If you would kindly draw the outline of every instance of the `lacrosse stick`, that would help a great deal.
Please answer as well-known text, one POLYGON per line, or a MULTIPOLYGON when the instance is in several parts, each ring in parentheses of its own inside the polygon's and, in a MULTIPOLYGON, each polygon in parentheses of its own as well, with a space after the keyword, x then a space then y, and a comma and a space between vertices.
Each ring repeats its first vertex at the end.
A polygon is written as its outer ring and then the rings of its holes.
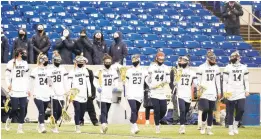
POLYGON ((224 92, 224 96, 219 100, 220 102, 224 99, 228 98, 232 96, 232 93, 230 92, 224 92))
POLYGON ((197 100, 194 106, 194 110, 198 104, 199 100, 202 95, 207 89, 205 86, 200 85, 198 90, 197 91, 197 100))
POLYGON ((48 119, 50 122, 50 126, 51 128, 55 128, 56 124, 55 121, 55 117, 53 115, 53 99, 51 96, 51 115, 48 119))
MULTIPOLYGON (((182 69, 180 68, 176 69, 178 68, 173 67, 172 70, 174 71, 174 75, 175 81, 174 79, 175 84, 172 94, 175 94, 173 93, 177 90, 178 84, 179 80, 180 81, 182 73, 182 69)), ((178 115, 180 116, 179 102, 178 93, 179 92, 176 93, 177 97, 176 102, 177 100, 177 105, 178 115)))
MULTIPOLYGON (((100 70, 98 74, 99 81, 98 79, 98 82, 101 89, 102 86, 102 70, 100 70)), ((100 92, 100 103, 99 101, 100 107, 100 116, 99 120, 101 121, 101 113, 102 115, 101 106, 101 102, 102 92, 100 92)))
POLYGON ((125 119, 127 119, 127 113, 126 106, 127 108, 126 104, 127 100, 126 95, 126 90, 125 86, 126 76, 127 68, 125 67, 121 67, 119 71, 120 71, 121 79, 123 83, 123 89, 125 100, 124 110, 125 109, 124 111, 125 115, 125 119))
POLYGON ((10 100, 11 100, 9 95, 7 91, 2 87, 1 88, 2 93, 3 92, 6 97, 5 104, 4 102, 4 107, 1 107, 2 110, 3 108, 6 113, 9 111, 10 107, 9 106, 10 100))

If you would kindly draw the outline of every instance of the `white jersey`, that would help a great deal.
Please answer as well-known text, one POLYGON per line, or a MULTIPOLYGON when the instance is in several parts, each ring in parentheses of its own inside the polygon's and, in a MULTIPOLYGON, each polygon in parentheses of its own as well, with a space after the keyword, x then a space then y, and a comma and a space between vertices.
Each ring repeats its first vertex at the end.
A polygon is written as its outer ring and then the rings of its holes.
POLYGON ((232 97, 228 98, 228 100, 236 100, 240 99, 245 98, 245 93, 248 92, 249 92, 249 85, 248 76, 249 72, 248 71, 247 66, 239 63, 240 64, 228 64, 225 68, 223 74, 223 87, 224 93, 226 92, 230 92, 232 93, 232 97))
POLYGON ((88 71, 84 67, 82 68, 75 67, 77 68, 74 69, 70 72, 68 77, 69 81, 70 88, 76 88, 80 90, 79 95, 78 93, 74 100, 82 103, 87 102, 88 96, 91 96, 91 87, 89 75, 88 71))
POLYGON ((163 63, 160 67, 157 63, 153 63, 149 66, 148 71, 148 75, 146 79, 146 82, 149 87, 151 90, 151 98, 161 99, 166 99, 166 95, 164 89, 164 87, 160 87, 156 89, 153 89, 154 87, 159 85, 162 84, 168 84, 170 81, 170 72, 169 68, 165 65, 163 63))
POLYGON ((10 84, 12 88, 10 93, 8 94, 12 97, 26 97, 28 96, 27 92, 29 91, 29 73, 28 64, 27 62, 23 60, 19 61, 18 60, 14 61, 14 58, 7 63, 7 66, 5 74, 5 79, 7 86, 10 86, 10 84))
POLYGON ((184 68, 186 69, 182 69, 182 74, 180 80, 176 83, 177 85, 177 97, 182 99, 187 102, 190 103, 192 99, 192 85, 195 84, 193 85, 197 86, 197 80, 196 73, 189 68, 184 68))
POLYGON ((220 94, 220 71, 218 65, 210 66, 207 62, 199 66, 199 70, 198 70, 197 74, 199 85, 201 85, 207 89, 203 92, 201 98, 207 99, 212 101, 216 101, 217 99, 217 94, 220 94))
POLYGON ((68 73, 63 66, 61 66, 57 67, 53 65, 49 67, 49 77, 51 78, 52 84, 52 88, 54 92, 54 99, 60 100, 64 100, 65 94, 68 90, 69 86, 68 88, 68 82, 67 84, 68 78, 68 73))
MULTIPOLYGON (((104 67, 95 72, 94 77, 94 87, 95 85, 96 89, 98 88, 102 88, 102 92, 100 93, 102 94, 96 93, 97 100, 99 101, 101 100, 103 102, 112 103, 112 92, 114 87, 115 89, 118 85, 118 77, 119 79, 117 72, 114 68, 107 69, 104 67), (101 73, 101 78, 100 80, 99 73, 101 73), (100 96, 100 94, 101 95, 101 99, 100 96), (101 85, 100 83, 101 80, 101 85)), ((97 90, 96 92, 98 92, 97 90)))
POLYGON ((136 100, 140 102, 142 102, 144 95, 144 87, 145 77, 147 76, 147 72, 141 67, 137 67, 137 68, 132 66, 131 68, 127 70, 126 75, 126 84, 125 82, 126 88, 126 95, 127 99, 131 99, 136 100))
POLYGON ((50 85, 50 83, 48 79, 49 71, 47 67, 37 67, 31 72, 31 76, 30 76, 32 80, 31 91, 33 94, 34 98, 44 101, 49 101, 51 96, 52 94, 53 96, 53 92, 49 85, 50 85))

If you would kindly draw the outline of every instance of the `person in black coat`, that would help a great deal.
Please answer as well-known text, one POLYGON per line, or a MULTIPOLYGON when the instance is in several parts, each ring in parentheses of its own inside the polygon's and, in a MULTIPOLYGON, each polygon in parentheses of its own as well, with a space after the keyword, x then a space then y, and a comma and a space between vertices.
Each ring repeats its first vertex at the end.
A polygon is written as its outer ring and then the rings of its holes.
POLYGON ((73 52, 75 52, 75 48, 74 44, 75 46, 74 39, 73 41, 70 37, 70 33, 68 29, 64 29, 62 35, 62 37, 61 38, 57 40, 55 45, 54 50, 57 50, 61 56, 62 60, 61 64, 73 64, 73 52))
POLYGON ((82 29, 80 33, 80 37, 77 39, 75 44, 77 52, 76 51, 76 55, 83 54, 84 57, 87 58, 88 62, 88 65, 93 65, 93 58, 94 52, 92 44, 93 45, 92 43, 87 36, 86 29, 82 29))
POLYGON ((8 61, 9 47, 8 39, 7 38, 4 34, 2 27, 1 30, 1 63, 7 63, 8 61))
POLYGON ((103 65, 103 57, 106 52, 107 54, 107 46, 102 33, 100 31, 96 31, 93 36, 93 46, 94 52, 93 59, 94 65, 103 65))
POLYGON ((44 30, 43 24, 42 26, 41 24, 37 26, 37 34, 33 35, 32 40, 32 44, 34 55, 34 63, 37 63, 37 57, 41 52, 46 55, 47 55, 47 53, 50 47, 50 42, 49 38, 46 34, 44 30))
POLYGON ((113 63, 118 62, 121 64, 123 64, 123 59, 126 58, 127 54, 128 55, 127 45, 123 42, 122 37, 122 33, 118 31, 116 32, 115 32, 113 36, 114 38, 114 43, 113 41, 112 45, 109 50, 109 54, 112 58, 113 59, 112 61, 113 63))
POLYGON ((144 86, 144 99, 143 106, 145 109, 145 115, 146 123, 145 123, 146 125, 150 124, 149 122, 150 114, 150 110, 153 109, 153 105, 152 103, 149 94, 150 96, 150 92, 149 87, 146 83, 145 81, 144 86))
POLYGON ((21 27, 18 31, 18 37, 14 40, 13 44, 12 55, 13 58, 15 50, 19 48, 24 48, 27 52, 28 53, 27 62, 31 64, 34 64, 33 59, 33 50, 30 44, 31 44, 31 40, 27 38, 27 33, 26 29, 22 28, 21 27))

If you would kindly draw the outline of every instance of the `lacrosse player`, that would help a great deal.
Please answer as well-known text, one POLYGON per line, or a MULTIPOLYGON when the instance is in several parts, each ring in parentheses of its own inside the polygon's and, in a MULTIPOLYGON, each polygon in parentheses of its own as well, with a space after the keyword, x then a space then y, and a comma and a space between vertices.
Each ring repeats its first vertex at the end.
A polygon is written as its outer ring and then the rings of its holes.
POLYGON ((100 131, 105 135, 108 129, 107 124, 109 110, 112 102, 112 93, 118 91, 117 87, 118 83, 118 78, 119 78, 116 70, 113 70, 115 69, 111 67, 112 63, 112 58, 107 54, 105 54, 103 58, 104 66, 104 67, 98 70, 94 75, 94 86, 96 87, 97 91, 100 94, 97 94, 98 101, 100 102, 99 107, 100 105, 100 111, 101 113, 100 118, 102 126, 100 131))
POLYGON ((45 133, 47 132, 45 128, 44 122, 45 116, 45 112, 50 101, 50 98, 52 94, 52 91, 49 85, 48 77, 49 73, 47 66, 48 64, 48 60, 47 56, 41 53, 40 53, 37 59, 37 67, 31 72, 31 76, 30 76, 32 84, 30 89, 33 94, 34 98, 34 101, 39 112, 38 119, 38 121, 40 125, 38 125, 38 132, 41 133, 45 133))
POLYGON ((197 86, 197 79, 196 74, 194 71, 193 72, 189 66, 189 56, 183 56, 179 58, 178 63, 178 65, 181 69, 182 67, 182 72, 181 77, 179 81, 175 83, 176 85, 176 87, 177 103, 179 110, 180 122, 181 128, 180 126, 179 133, 181 134, 185 134, 185 129, 186 115, 189 110, 192 98, 192 87, 194 83, 194 86, 197 86))
POLYGON ((126 94, 131 110, 131 116, 130 120, 131 124, 131 133, 133 134, 137 134, 139 131, 138 127, 136 123, 138 117, 138 113, 141 105, 142 100, 144 96, 144 84, 146 73, 146 71, 139 66, 140 64, 140 56, 138 55, 133 55, 132 58, 132 62, 133 66, 129 69, 127 70, 126 75, 126 88, 127 92, 126 94))
POLYGON ((239 134, 238 128, 238 124, 239 122, 242 118, 244 111, 245 100, 246 96, 249 96, 249 85, 248 76, 249 72, 248 71, 247 66, 240 63, 240 55, 238 51, 236 51, 231 54, 230 59, 231 64, 228 64, 225 68, 223 74, 223 84, 224 94, 226 97, 226 93, 232 95, 227 98, 228 100, 227 104, 228 110, 228 115, 229 135, 239 134), (237 112, 235 118, 235 122, 234 119, 234 112, 235 108, 237 112))
POLYGON ((28 64, 26 60, 27 60, 27 54, 26 50, 22 48, 19 48, 15 50, 15 57, 7 63, 7 66, 5 74, 5 80, 8 87, 9 93, 11 100, 12 109, 10 114, 6 121, 5 129, 7 131, 11 130, 9 126, 13 117, 16 116, 18 108, 18 104, 20 107, 20 113, 18 121, 19 122, 18 126, 17 133, 24 133, 22 127, 22 126, 24 122, 25 114, 27 103, 27 96, 30 95, 29 88, 28 89, 29 83, 28 64))
MULTIPOLYGON (((53 101, 53 114, 56 122, 57 124, 57 122, 61 116, 65 98, 66 93, 68 90, 67 84, 66 82, 68 78, 68 73, 63 66, 60 66, 61 60, 62 60, 58 51, 54 51, 53 54, 52 58, 53 66, 52 64, 49 68, 49 76, 51 79, 51 85, 54 92, 53 101)), ((55 133, 59 133, 57 127, 51 130, 55 133)))
POLYGON ((207 90, 204 90, 203 94, 198 94, 200 98, 199 101, 199 111, 202 111, 202 119, 199 119, 200 122, 202 120, 200 133, 205 135, 205 131, 208 135, 212 135, 211 129, 213 121, 213 110, 215 109, 215 105, 217 98, 220 94, 220 72, 219 68, 216 64, 216 58, 215 54, 211 51, 207 51, 207 61, 203 64, 199 66, 199 71, 197 72, 198 82, 199 80, 199 85, 206 89, 207 90), (206 119, 207 121, 207 133, 206 130, 206 119))
POLYGON ((151 91, 150 96, 153 106, 154 112, 154 117, 156 128, 156 133, 160 133, 160 129, 159 124, 160 120, 165 116, 167 109, 167 105, 166 96, 164 90, 164 86, 168 84, 170 81, 170 71, 168 67, 164 64, 165 54, 162 52, 158 52, 156 55, 155 63, 153 63, 149 66, 148 71, 148 77, 146 78, 146 82, 148 85, 151 91))
POLYGON ((80 90, 80 91, 76 96, 74 99, 73 103, 75 114, 74 118, 76 127, 76 133, 81 133, 80 128, 80 121, 81 113, 85 113, 86 109, 86 104, 88 96, 91 96, 91 85, 88 72, 84 67, 84 66, 86 63, 86 58, 85 58, 82 56, 77 56, 75 59, 75 67, 69 74, 68 80, 71 87, 72 88, 76 88, 80 90))

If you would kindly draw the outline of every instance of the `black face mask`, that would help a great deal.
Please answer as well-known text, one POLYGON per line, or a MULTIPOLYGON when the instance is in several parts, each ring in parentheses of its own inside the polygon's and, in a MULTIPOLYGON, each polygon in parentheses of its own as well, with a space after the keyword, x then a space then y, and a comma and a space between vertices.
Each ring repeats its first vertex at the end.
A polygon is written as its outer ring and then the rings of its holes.
POLYGON ((119 37, 115 38, 114 39, 117 44, 118 43, 120 39, 119 37))
POLYGON ((138 61, 132 63, 134 67, 137 67, 140 62, 138 61))
POLYGON ((48 61, 46 61, 42 64, 45 66, 49 65, 48 64, 48 61))
POLYGON ((237 60, 236 58, 232 59, 229 61, 233 64, 234 64, 238 61, 237 60))
POLYGON ((22 38, 24 35, 25 34, 19 34, 19 38, 22 38))
POLYGON ((38 30, 38 33, 42 33, 44 31, 42 30, 38 30))
POLYGON ((87 36, 80 36, 80 38, 85 38, 87 36))
POLYGON ((22 60, 27 60, 27 55, 22 55, 21 59, 22 57, 22 60))
POLYGON ((209 61, 208 62, 210 66, 212 66, 216 64, 217 63, 213 63, 209 61))
POLYGON ((179 64, 181 63, 177 64, 180 66, 178 67, 185 68, 187 67, 187 64, 179 64))
POLYGON ((104 65, 108 70, 111 66, 112 65, 104 65))
POLYGON ((163 63, 164 62, 158 62, 157 60, 157 62, 160 67, 163 63))
POLYGON ((60 63, 54 63, 54 66, 59 67, 60 63))
POLYGON ((82 68, 83 66, 83 64, 77 64, 78 69, 79 68, 82 68))

